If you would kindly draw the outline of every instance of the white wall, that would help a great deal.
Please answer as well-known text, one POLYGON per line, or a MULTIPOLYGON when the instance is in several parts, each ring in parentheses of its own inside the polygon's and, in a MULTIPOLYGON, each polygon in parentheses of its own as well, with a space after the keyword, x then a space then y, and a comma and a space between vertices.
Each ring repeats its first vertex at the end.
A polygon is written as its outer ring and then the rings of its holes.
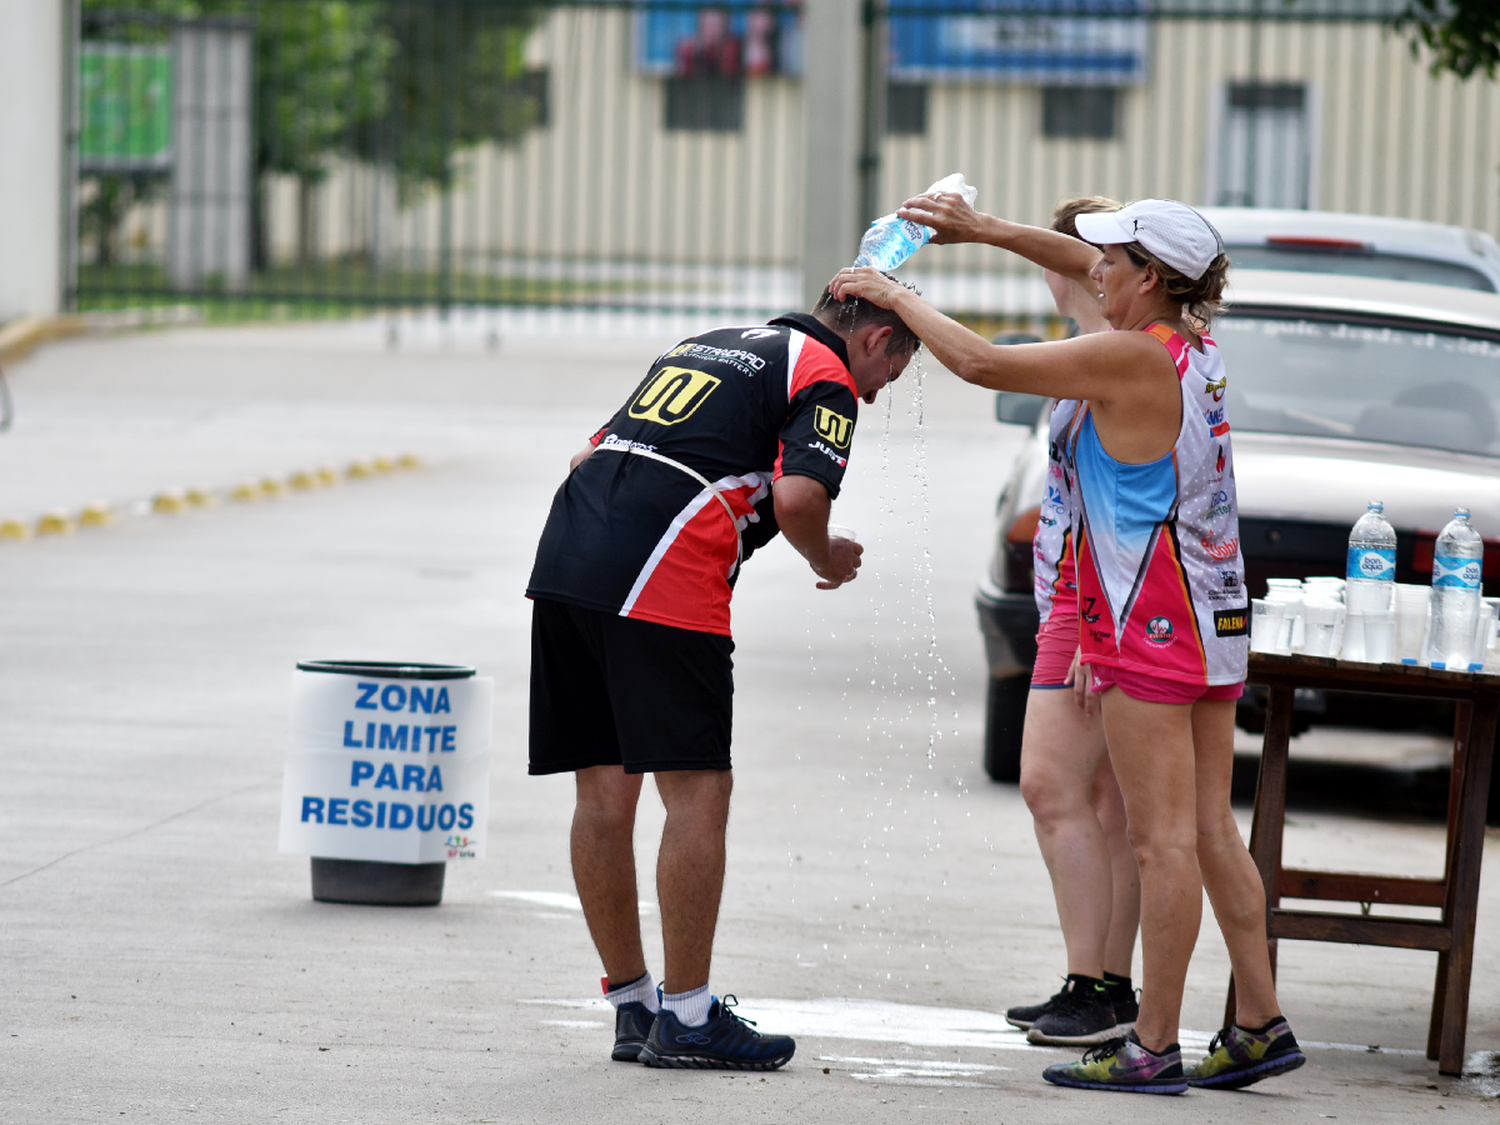
POLYGON ((62 264, 61 197, 63 180, 65 0, 0 0, 0 324, 24 315, 44 315, 58 312, 63 280, 62 264))

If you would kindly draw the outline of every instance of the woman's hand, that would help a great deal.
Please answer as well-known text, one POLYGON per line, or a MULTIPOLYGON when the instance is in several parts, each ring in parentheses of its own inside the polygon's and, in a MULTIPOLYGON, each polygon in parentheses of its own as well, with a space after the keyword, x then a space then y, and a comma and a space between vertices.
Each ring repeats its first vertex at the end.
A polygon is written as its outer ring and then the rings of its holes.
POLYGON ((931 240, 932 244, 953 244, 985 241, 981 236, 985 216, 978 212, 959 193, 941 192, 934 195, 923 195, 907 200, 897 211, 898 217, 922 223, 936 232, 931 240))
POLYGON ((1088 687, 1090 678, 1088 667, 1081 662, 1081 648, 1076 650, 1064 683, 1072 686, 1076 705, 1083 710, 1086 716, 1093 716, 1099 709, 1098 697, 1088 687))
POLYGON ((893 308, 899 294, 909 291, 873 267, 865 266, 844 268, 836 275, 830 283, 833 298, 842 302, 851 296, 870 301, 874 304, 887 309, 893 308))

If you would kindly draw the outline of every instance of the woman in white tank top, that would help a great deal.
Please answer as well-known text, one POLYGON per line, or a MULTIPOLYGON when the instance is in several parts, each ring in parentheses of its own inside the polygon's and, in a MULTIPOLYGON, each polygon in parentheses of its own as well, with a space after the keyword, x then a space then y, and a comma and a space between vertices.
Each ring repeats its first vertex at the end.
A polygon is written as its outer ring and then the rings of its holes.
POLYGON ((1143 987, 1137 1025, 1127 1038, 1100 1046, 1078 1063, 1048 1067, 1043 1077, 1059 1085, 1131 1092, 1180 1093, 1190 1085, 1235 1089, 1299 1066, 1306 1060, 1279 1009, 1268 953, 1263 886, 1230 811, 1234 709, 1247 651, 1234 614, 1205 627, 1197 608, 1208 603, 1213 573, 1197 555, 1243 570, 1234 539, 1232 488, 1226 512, 1193 514, 1223 524, 1225 537, 1178 549, 1180 502, 1202 491, 1205 473, 1231 472, 1227 418, 1197 409, 1204 388, 1188 383, 1194 372, 1219 369, 1212 344, 1200 331, 1219 300, 1229 265, 1217 233, 1197 211, 1175 201, 1143 200, 1114 213, 1079 215, 1077 230, 1092 246, 1056 233, 982 216, 954 195, 910 200, 899 213, 935 229, 934 242, 983 242, 1014 251, 1099 292, 1102 312, 1115 331, 1052 343, 995 347, 873 270, 843 270, 832 284, 836 296, 857 295, 897 312, 950 371, 978 386, 1082 401, 1068 450, 1083 481, 1073 494, 1082 648, 1102 704, 1109 753, 1124 799, 1141 880, 1143 987), (1217 1035, 1204 1062, 1185 1073, 1176 1039, 1185 975, 1198 932, 1205 888, 1225 938, 1236 981, 1236 1020, 1217 1035), (1169 594, 1168 569, 1178 576, 1178 602, 1163 612, 1169 594))

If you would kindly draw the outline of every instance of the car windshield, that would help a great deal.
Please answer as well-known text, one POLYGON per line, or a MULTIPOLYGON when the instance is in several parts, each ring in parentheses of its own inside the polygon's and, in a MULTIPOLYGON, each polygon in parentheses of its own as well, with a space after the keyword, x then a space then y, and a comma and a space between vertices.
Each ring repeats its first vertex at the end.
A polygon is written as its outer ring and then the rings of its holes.
POLYGON ((1263 315, 1244 308, 1215 321, 1211 335, 1221 349, 1229 378, 1225 395, 1230 423, 1238 430, 1367 440, 1500 456, 1500 334, 1404 327, 1311 315, 1263 315))
POLYGON ((1359 250, 1320 249, 1303 246, 1262 245, 1228 245, 1226 249, 1234 266, 1240 268, 1348 275, 1425 283, 1490 292, 1497 291, 1494 282, 1481 271, 1458 263, 1398 254, 1359 250))

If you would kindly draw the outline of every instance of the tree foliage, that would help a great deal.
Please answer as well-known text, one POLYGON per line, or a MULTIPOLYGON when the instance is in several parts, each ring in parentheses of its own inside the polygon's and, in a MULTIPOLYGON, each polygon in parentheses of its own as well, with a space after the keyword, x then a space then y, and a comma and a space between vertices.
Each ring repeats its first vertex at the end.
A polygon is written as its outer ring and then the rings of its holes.
POLYGON ((1480 73, 1493 81, 1500 72, 1500 0, 1411 0, 1410 5, 1396 21, 1398 27, 1415 33, 1413 52, 1422 44, 1431 52, 1433 71, 1451 71, 1463 80, 1480 73))

